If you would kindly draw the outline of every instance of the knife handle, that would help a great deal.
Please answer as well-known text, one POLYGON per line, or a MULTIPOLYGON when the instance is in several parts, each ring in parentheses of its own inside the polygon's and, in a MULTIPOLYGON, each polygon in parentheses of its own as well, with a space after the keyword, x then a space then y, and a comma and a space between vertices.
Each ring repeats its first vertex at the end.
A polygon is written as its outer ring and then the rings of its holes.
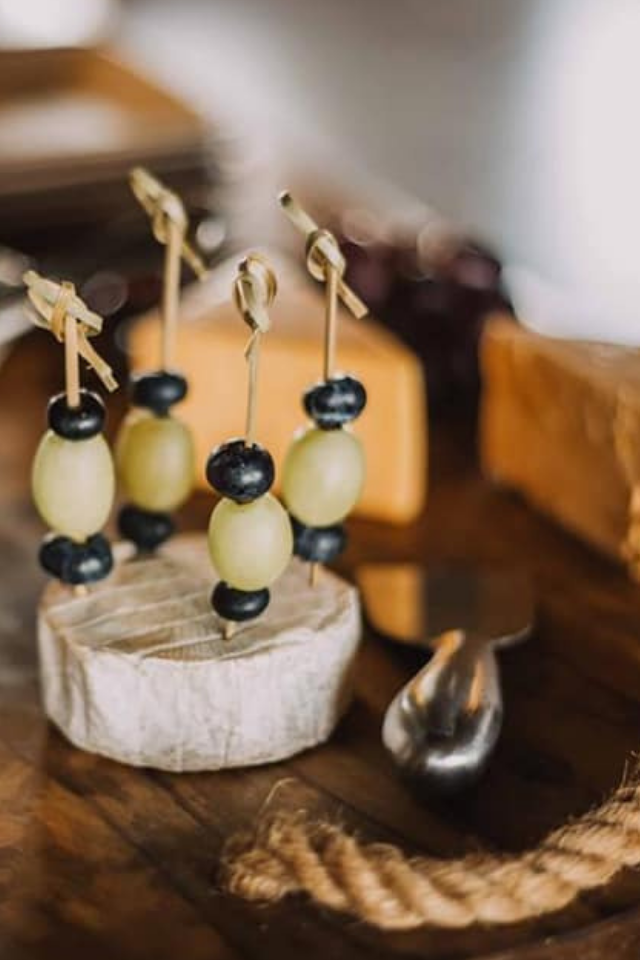
POLYGON ((485 701, 489 687, 486 682, 489 674, 498 678, 498 666, 490 641, 474 635, 470 635, 461 630, 452 630, 443 634, 433 642, 434 656, 412 681, 408 689, 408 694, 415 706, 428 711, 429 730, 436 736, 449 737, 453 736, 462 716, 477 711, 485 701))

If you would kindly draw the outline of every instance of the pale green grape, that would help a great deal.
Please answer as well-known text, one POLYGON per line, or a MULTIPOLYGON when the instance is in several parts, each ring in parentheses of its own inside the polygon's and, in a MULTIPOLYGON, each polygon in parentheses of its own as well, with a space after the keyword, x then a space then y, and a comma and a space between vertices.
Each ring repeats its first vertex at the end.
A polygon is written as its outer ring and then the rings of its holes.
POLYGON ((304 524, 317 527, 332 525, 340 521, 349 513, 361 494, 365 476, 365 462, 363 448, 357 437, 343 429, 329 430, 311 428, 294 440, 284 460, 282 485, 283 498, 291 514, 304 524))
POLYGON ((221 499, 212 512, 208 534, 210 555, 213 563, 222 580, 237 589, 249 591, 267 587, 277 579, 286 567, 291 556, 293 544, 291 527, 288 515, 278 500, 269 493, 247 504, 240 504, 228 499, 221 499))
POLYGON ((191 433, 184 423, 170 416, 161 417, 142 411, 133 411, 125 420, 119 434, 116 445, 116 462, 119 480, 129 501, 141 509, 161 512, 174 510, 187 500, 193 488, 195 477, 195 453, 191 433))
POLYGON ((41 516, 51 529, 58 533, 76 540, 82 540, 99 531, 105 525, 113 504, 115 489, 114 468, 110 450, 103 436, 99 434, 89 439, 74 441, 63 438, 49 430, 42 438, 35 456, 32 471, 32 491, 35 504, 41 516))

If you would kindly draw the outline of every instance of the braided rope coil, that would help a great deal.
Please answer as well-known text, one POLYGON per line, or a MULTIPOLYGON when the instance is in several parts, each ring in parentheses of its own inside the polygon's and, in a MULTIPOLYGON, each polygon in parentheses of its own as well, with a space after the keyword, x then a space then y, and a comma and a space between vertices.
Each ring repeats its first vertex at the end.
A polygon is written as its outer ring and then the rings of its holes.
POLYGON ((337 825, 324 822, 311 822, 302 815, 279 815, 263 820, 253 834, 232 838, 223 854, 222 883, 226 890, 248 900, 274 902, 292 893, 304 893, 321 905, 355 916, 379 928, 402 931, 422 926, 457 929, 476 924, 512 924, 542 916, 569 906, 580 894, 604 886, 624 868, 640 865, 640 785, 637 780, 621 787, 598 808, 550 833, 536 849, 512 856, 481 852, 448 861, 425 856, 409 857, 394 845, 362 842, 337 825))

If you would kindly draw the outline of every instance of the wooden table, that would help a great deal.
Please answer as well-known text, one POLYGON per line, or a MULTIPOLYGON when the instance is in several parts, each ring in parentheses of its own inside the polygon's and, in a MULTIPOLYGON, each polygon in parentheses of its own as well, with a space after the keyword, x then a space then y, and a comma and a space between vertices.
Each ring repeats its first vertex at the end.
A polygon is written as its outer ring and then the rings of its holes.
MULTIPOLYGON (((599 801, 620 780, 629 754, 640 745, 640 589, 626 581, 624 574, 527 509, 520 501, 490 488, 478 475, 472 441, 459 431, 439 431, 433 443, 433 488, 427 516, 408 530, 354 522, 345 570, 369 559, 445 557, 518 561, 532 570, 539 596, 539 631, 530 643, 503 655, 507 723, 495 758, 483 781, 460 799, 422 805, 397 778, 379 743, 381 712, 410 669, 406 657, 369 637, 358 661, 358 700, 329 744, 283 764, 245 771, 177 776, 130 769, 73 749, 43 719, 38 697, 34 613, 43 580, 35 561, 41 528, 27 497, 29 463, 43 424, 45 399, 59 383, 60 349, 39 333, 18 346, 0 375, 0 591, 0 958, 105 958, 298 960, 403 957, 614 958, 636 960, 640 952, 640 879, 632 875, 551 920, 506 930, 475 929, 459 933, 426 931, 386 936, 295 899, 265 909, 224 896, 216 887, 217 859, 226 837, 253 822, 270 795, 269 809, 290 806, 340 818, 367 837, 390 839, 410 850, 453 856, 480 843, 514 851, 535 843, 544 832, 599 801)), ((209 506, 202 498, 184 514, 185 527, 202 525, 209 506)))

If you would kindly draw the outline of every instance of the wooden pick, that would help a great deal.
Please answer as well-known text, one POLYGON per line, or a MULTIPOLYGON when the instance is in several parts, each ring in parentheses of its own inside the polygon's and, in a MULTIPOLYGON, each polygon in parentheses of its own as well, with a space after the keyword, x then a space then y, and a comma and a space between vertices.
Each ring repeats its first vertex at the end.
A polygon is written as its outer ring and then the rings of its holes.
POLYGON ((199 280, 204 280, 208 274, 207 268, 199 255, 186 239, 188 220, 184 206, 179 196, 168 188, 143 167, 135 167, 130 174, 130 184, 134 195, 150 218, 154 237, 165 246, 165 258, 163 276, 162 316, 163 324, 162 347, 162 367, 169 370, 173 363, 178 315, 181 259, 187 263, 199 280))
MULTIPOLYGON (((233 284, 233 299, 243 319, 251 329, 252 333, 245 349, 249 372, 245 437, 245 444, 250 447, 255 441, 255 431, 257 408, 257 386, 261 336, 270 329, 270 320, 268 310, 277 293, 277 282, 275 274, 266 258, 257 253, 250 253, 239 263, 238 272, 233 284)), ((223 625, 223 637, 225 641, 232 640, 237 625, 232 621, 224 620, 223 625)))
POLYGON ((365 316, 368 311, 367 307, 345 283, 343 277, 346 267, 346 262, 335 237, 330 231, 319 228, 313 219, 291 196, 287 191, 279 196, 280 204, 291 221, 306 238, 306 261, 309 272, 316 279, 324 282, 326 295, 323 373, 325 381, 331 379, 334 373, 337 332, 337 302, 338 296, 357 319, 365 316))
POLYGON ((251 253, 239 263, 238 274, 233 285, 234 300, 243 318, 253 331, 244 352, 249 366, 249 375, 245 441, 248 446, 254 443, 257 406, 257 384, 260 343, 261 336, 271 328, 268 310, 277 293, 277 282, 275 274, 266 259, 257 253, 251 253))
POLYGON ((183 230, 177 223, 170 221, 168 228, 168 239, 165 249, 165 258, 163 276, 162 315, 163 319, 162 334, 162 365, 164 369, 168 369, 173 365, 178 317, 179 305, 181 249, 184 238, 183 230))
MULTIPOLYGON (((346 267, 346 262, 335 237, 330 231, 320 228, 310 215, 298 204, 288 192, 284 192, 279 196, 279 201, 284 211, 294 225, 306 238, 306 265, 313 278, 325 282, 325 315, 323 361, 323 375, 325 380, 330 380, 334 374, 337 336, 337 310, 339 297, 356 318, 362 318, 367 314, 368 308, 343 280, 346 267)), ((311 562, 309 568, 309 582, 312 587, 316 587, 321 566, 316 562, 311 562)))
POLYGON ((332 268, 338 272, 337 287, 337 294, 344 304, 356 318, 360 319, 367 315, 369 309, 358 296, 342 279, 346 265, 335 236, 328 230, 321 229, 313 219, 286 190, 279 197, 279 201, 285 213, 292 223, 307 240, 307 266, 314 279, 328 281, 327 269, 332 268))

